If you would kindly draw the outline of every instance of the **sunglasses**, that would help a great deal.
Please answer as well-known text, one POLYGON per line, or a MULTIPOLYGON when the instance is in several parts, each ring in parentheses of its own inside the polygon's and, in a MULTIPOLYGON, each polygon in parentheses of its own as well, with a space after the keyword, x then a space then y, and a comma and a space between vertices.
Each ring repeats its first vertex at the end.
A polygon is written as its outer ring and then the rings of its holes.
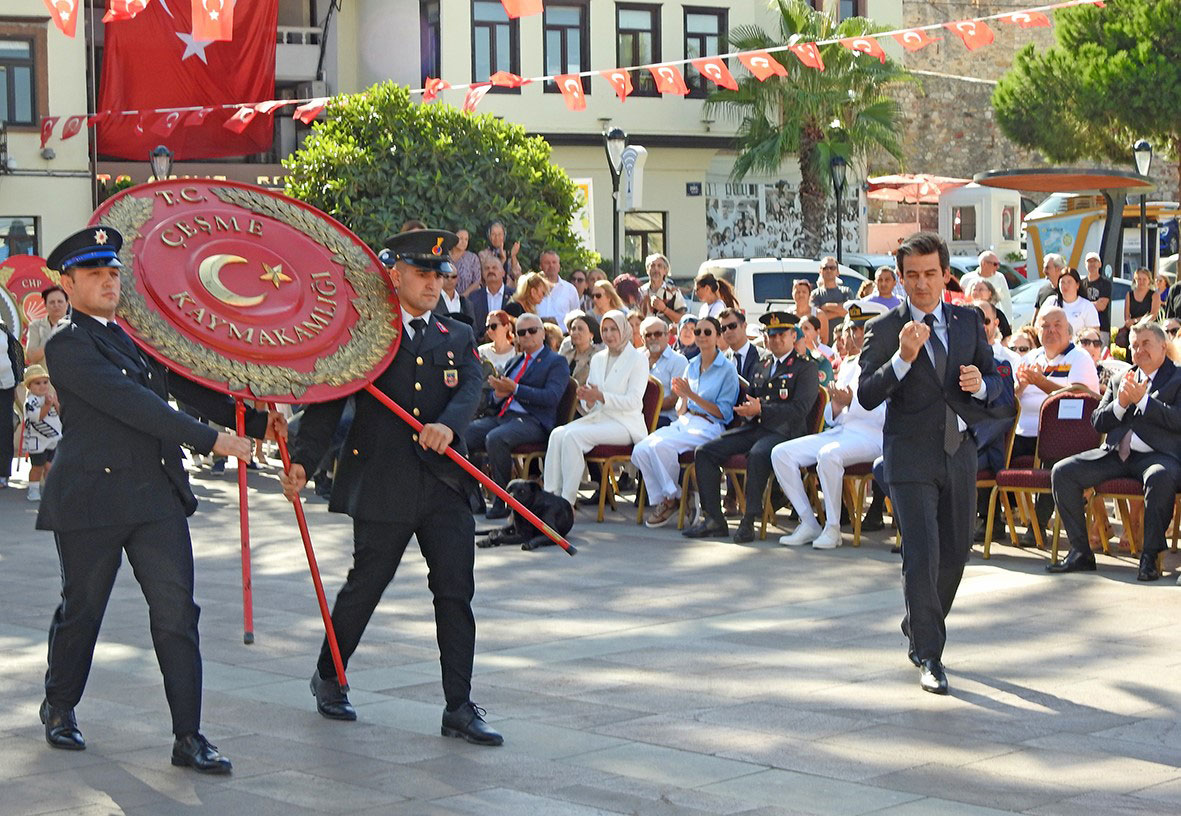
POLYGON ((722 331, 731 331, 736 329, 740 326, 738 322, 733 322, 721 326, 722 331))
POLYGON ((657 331, 655 332, 648 332, 643 334, 644 339, 653 339, 665 337, 666 333, 662 331, 657 331))
POLYGON ((601 299, 605 297, 605 295, 601 293, 595 293, 592 295, 593 299, 601 299))
POLYGON ((1097 348, 1102 347, 1103 343, 1100 339, 1082 338, 1079 341, 1080 344, 1086 346, 1093 346, 1097 348))
POLYGON ((703 328, 705 329, 694 328, 693 332, 695 336, 707 336, 705 337, 713 336, 714 332, 711 328, 703 328))
POLYGON ((1011 346, 1011 350, 1015 352, 1020 354, 1024 354, 1028 353, 1032 350, 1032 346, 1019 345, 1011 346))
POLYGON ((826 265, 821 267, 822 270, 835 270, 839 268, 838 266, 834 265, 826 265))
POLYGON ((502 324, 498 322, 494 322, 486 324, 486 330, 490 331, 499 328, 502 324))
POLYGON ((573 283, 578 284, 584 283, 586 279, 582 277, 573 277, 571 280, 573 283))
POLYGON ((1181 330, 1181 328, 1176 327, 1172 328, 1168 328, 1165 330, 1168 334, 1172 336, 1176 336, 1181 330))
POLYGON ((532 326, 530 327, 521 328, 517 330, 517 334, 522 336, 531 335, 535 333, 542 332, 543 328, 532 326))

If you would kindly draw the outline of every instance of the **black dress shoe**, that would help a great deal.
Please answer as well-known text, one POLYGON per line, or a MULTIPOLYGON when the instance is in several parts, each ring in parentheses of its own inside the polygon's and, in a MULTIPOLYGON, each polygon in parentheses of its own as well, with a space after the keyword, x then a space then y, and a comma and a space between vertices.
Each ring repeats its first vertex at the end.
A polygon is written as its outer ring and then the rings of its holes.
POLYGON ((1143 582, 1150 582, 1159 580, 1162 576, 1161 572, 1157 567, 1158 558, 1157 553, 1153 553, 1143 552, 1140 559, 1137 580, 1143 582))
POLYGON ((682 531, 682 535, 688 538, 721 538, 729 536, 729 525, 724 521, 711 519, 707 518, 688 528, 682 531))
POLYGON ((922 662, 917 656, 913 648, 914 647, 910 647, 907 654, 908 660, 917 668, 922 668, 922 662))
POLYGON ((495 520, 507 518, 510 514, 508 507, 503 501, 497 499, 485 515, 485 518, 489 520, 495 520))
POLYGON ((884 529, 884 522, 881 512, 875 513, 871 511, 866 514, 861 523, 861 532, 876 532, 884 529))
POLYGON ((921 660, 921 667, 920 685, 923 690, 935 694, 946 695, 948 691, 948 684, 945 672, 940 661, 933 659, 921 660))
POLYGON ((358 718, 355 709, 349 701, 346 693, 342 690, 338 681, 335 677, 326 679, 321 677, 318 671, 313 674, 310 684, 311 690, 316 699, 317 709, 322 716, 331 719, 350 721, 354 721, 358 718))
POLYGON ((39 713, 41 721, 45 726, 45 733, 46 741, 53 747, 68 750, 84 750, 86 746, 84 739, 77 726, 73 709, 61 709, 51 706, 45 699, 41 705, 39 713))
POLYGON ((753 542, 755 540, 754 519, 747 517, 743 517, 733 537, 733 542, 737 544, 753 542))
POLYGON ((1097 567, 1094 555, 1089 552, 1082 552, 1072 549, 1064 559, 1047 565, 1046 571, 1055 574, 1090 571, 1096 571, 1097 567))
POLYGON ((445 710, 442 719, 441 736, 462 738, 468 742, 479 745, 498 746, 503 744, 503 737, 488 725, 483 718, 485 710, 468 701, 455 711, 445 710))
POLYGON ((219 754, 217 747, 213 745, 199 732, 181 737, 177 737, 174 743, 170 764, 180 767, 190 767, 201 773, 212 774, 231 774, 232 764, 229 758, 219 754))

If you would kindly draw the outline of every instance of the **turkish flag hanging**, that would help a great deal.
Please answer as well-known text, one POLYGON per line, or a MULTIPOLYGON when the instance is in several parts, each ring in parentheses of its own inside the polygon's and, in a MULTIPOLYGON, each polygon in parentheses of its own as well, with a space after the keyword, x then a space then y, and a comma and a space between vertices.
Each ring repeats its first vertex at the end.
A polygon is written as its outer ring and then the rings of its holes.
POLYGON ((511 18, 516 18, 535 15, 543 12, 543 0, 501 0, 507 14, 511 18))
POLYGON ((168 111, 158 118, 156 122, 151 126, 150 131, 155 134, 166 138, 171 135, 181 121, 184 113, 180 111, 168 111))
POLYGON ((825 71, 824 63, 818 47, 814 42, 807 42, 789 46, 790 50, 797 56, 802 64, 820 71, 825 71))
POLYGON ((738 54, 738 58, 759 81, 764 81, 774 75, 784 77, 788 75, 787 69, 766 51, 752 51, 738 54))
POLYGON ((610 82, 621 102, 625 101, 626 97, 632 93, 633 86, 629 71, 614 68, 613 70, 603 71, 599 73, 610 82))
POLYGON ((490 83, 495 86, 510 88, 518 88, 529 83, 531 80, 522 77, 516 74, 502 70, 498 70, 489 77, 490 83))
POLYGON ((681 73, 676 67, 669 65, 650 66, 649 70, 655 79, 657 91, 662 94, 687 95, 688 90, 681 73))
POLYGON ((45 148, 48 141, 51 137, 56 124, 60 119, 60 117, 43 117, 41 124, 41 137, 40 144, 41 148, 45 148))
POLYGON ((88 116, 84 115, 76 115, 68 118, 63 125, 61 136, 62 141, 69 139, 79 133, 88 120, 88 116))
POLYGON ((909 52, 915 52, 937 41, 942 38, 931 39, 924 29, 916 29, 894 34, 894 39, 909 52))
POLYGON ((882 64, 886 63, 887 57, 879 42, 875 38, 869 37, 861 38, 849 38, 840 40, 841 44, 852 51, 868 54, 870 56, 878 58, 882 64))
MULTIPOLYGON (((202 121, 194 123, 192 114, 163 141, 179 160, 245 155, 269 150, 274 136, 270 117, 260 117, 239 133, 221 127, 236 110, 219 106, 272 99, 275 95, 275 40, 278 0, 252 0, 243 3, 236 16, 233 42, 212 42, 194 37, 189 5, 181 0, 153 3, 135 18, 107 25, 99 104, 100 110, 121 111, 199 107, 212 109, 202 121)), ((98 126, 98 152, 107 156, 141 161, 161 141, 159 136, 136 131, 136 117, 113 115, 98 126)))
MULTIPOLYGON (((191 17, 193 25, 193 36, 198 39, 212 41, 230 41, 233 37, 233 13, 236 0, 191 0, 191 17)), ((178 0, 178 4, 184 0, 178 0)))
POLYGON ((1052 27, 1050 18, 1043 13, 1034 11, 1029 12, 1016 12, 1004 15, 1000 17, 1002 21, 1015 24, 1024 29, 1040 27, 1052 27))
POLYGON ((586 109, 586 101, 580 76, 576 74, 564 74, 554 76, 554 81, 561 92, 568 108, 573 111, 581 111, 586 109))
POLYGON ((213 112, 214 108, 202 108, 188 114, 183 123, 186 128, 196 126, 202 125, 209 114, 213 112))
POLYGON ((329 97, 321 97, 308 100, 303 104, 298 106, 293 113, 292 118, 302 122, 306 125, 310 125, 324 109, 329 101, 329 97))
POLYGON ((107 11, 102 19, 102 23, 130 20, 146 9, 150 0, 111 0, 107 11))
POLYGON ((953 32, 961 39, 968 50, 974 50, 993 43, 994 35, 991 29, 982 22, 971 20, 965 20, 957 22, 945 24, 945 28, 953 32))
POLYGON ((461 109, 466 112, 474 112, 484 97, 490 90, 493 85, 486 83, 471 85, 465 95, 465 99, 461 109))
POLYGON ((423 103, 428 103, 436 99, 441 91, 451 88, 451 84, 445 80, 438 78, 428 77, 425 82, 423 98, 423 103))
POLYGON ((723 60, 717 57, 710 57, 706 58, 695 59, 691 62, 699 72, 719 86, 732 90, 738 90, 738 85, 723 60))
POLYGON ((79 0, 44 0, 44 4, 50 13, 52 20, 62 33, 71 38, 75 37, 79 0))
POLYGON ((223 125, 224 128, 236 133, 242 133, 257 116, 258 112, 255 107, 247 105, 239 107, 236 111, 223 125))

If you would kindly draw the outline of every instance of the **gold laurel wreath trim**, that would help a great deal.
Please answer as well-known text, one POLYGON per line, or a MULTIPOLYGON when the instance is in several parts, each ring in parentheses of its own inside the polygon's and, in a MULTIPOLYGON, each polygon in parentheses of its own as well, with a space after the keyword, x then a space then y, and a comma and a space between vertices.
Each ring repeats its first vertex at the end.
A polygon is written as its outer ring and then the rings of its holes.
POLYGON ((345 278, 358 296, 349 302, 359 315, 348 341, 331 354, 317 359, 311 373, 276 364, 261 364, 228 359, 218 352, 182 335, 161 314, 149 309, 134 269, 134 245, 143 226, 152 218, 153 200, 126 194, 112 205, 103 220, 123 233, 124 243, 121 251, 123 294, 118 312, 158 353, 205 379, 224 382, 231 391, 247 390, 259 400, 289 396, 298 399, 311 387, 318 385, 340 386, 365 379, 379 365, 398 334, 395 315, 384 280, 373 273, 366 252, 315 215, 291 203, 248 189, 228 187, 210 189, 220 200, 293 227, 332 253, 332 260, 343 267, 345 278))

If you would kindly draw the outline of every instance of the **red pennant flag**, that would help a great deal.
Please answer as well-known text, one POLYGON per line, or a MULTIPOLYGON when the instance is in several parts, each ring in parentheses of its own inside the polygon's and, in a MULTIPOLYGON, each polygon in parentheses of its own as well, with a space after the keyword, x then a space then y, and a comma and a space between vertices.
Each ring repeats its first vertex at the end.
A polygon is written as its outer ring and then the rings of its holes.
POLYGON ((321 97, 312 99, 296 108, 293 114, 292 118, 302 122, 306 125, 310 125, 324 109, 328 102, 328 97, 321 97))
POLYGON ((136 119, 135 130, 138 135, 143 136, 145 135, 145 127, 154 114, 154 111, 140 111, 136 119))
POLYGON ((621 69, 614 69, 600 72, 600 75, 607 79, 610 83, 621 101, 625 101, 626 97, 633 92, 633 85, 629 72, 621 69))
POLYGON ((1020 28, 1027 29, 1039 27, 1051 27, 1052 23, 1049 17, 1043 13, 1034 11, 1028 12, 1016 12, 1000 16, 1002 21, 1018 25, 1020 28))
POLYGON ((825 67, 818 47, 812 42, 808 42, 789 46, 790 50, 797 56, 802 64, 820 71, 824 71, 825 67))
POLYGON ((51 137, 54 129, 60 117, 44 117, 41 123, 41 148, 45 148, 48 141, 51 137))
POLYGON ((169 111, 158 119, 150 128, 151 132, 166 138, 171 135, 181 121, 183 114, 181 111, 169 111))
POLYGON ((576 74, 555 75, 554 80, 562 94, 568 108, 573 111, 581 111, 586 109, 586 102, 581 77, 576 74))
POLYGON ((192 35, 195 39, 210 41, 232 41, 233 23, 233 15, 235 0, 192 0, 191 5, 192 22, 193 26, 192 35))
POLYGON ((428 103, 436 99, 441 91, 451 88, 451 84, 445 80, 439 78, 427 77, 423 97, 423 103, 428 103))
POLYGON ((787 69, 765 50, 739 53, 738 58, 759 81, 764 81, 772 75, 784 77, 788 75, 787 69))
POLYGON ((650 66, 649 70, 655 79, 657 91, 663 94, 688 95, 688 90, 681 73, 676 67, 669 65, 650 66))
POLYGON ((722 59, 715 57, 691 60, 694 67, 703 75, 719 86, 732 90, 738 90, 738 85, 722 59))
POLYGON ((961 39, 968 50, 974 50, 993 43, 994 35, 992 31, 985 23, 972 20, 966 20, 957 22, 945 24, 945 28, 951 31, 961 39))
POLYGON ((61 136, 62 141, 66 140, 74 136, 81 131, 89 118, 85 115, 76 115, 68 118, 64 123, 61 136))
POLYGON ((202 108, 192 112, 184 119, 184 127, 203 125, 205 118, 215 109, 211 108, 202 108))
POLYGON ((466 94, 462 109, 464 112, 474 112, 484 97, 491 89, 491 84, 485 83, 470 86, 466 94))
POLYGON ((145 10, 150 0, 110 0, 110 4, 106 13, 102 19, 103 23, 124 21, 132 19, 141 12, 145 10))
POLYGON ((894 34, 893 38, 909 52, 915 52, 941 39, 937 38, 933 39, 928 36, 925 30, 920 29, 916 29, 894 34))
POLYGON ((501 0, 503 6, 509 18, 516 18, 540 14, 543 10, 543 0, 501 0))
POLYGON ((90 115, 87 119, 87 125, 88 127, 97 125, 107 119, 110 115, 111 111, 103 111, 90 115))
POLYGON ((71 38, 75 37, 79 0, 44 0, 44 4, 48 10, 54 23, 62 33, 71 38))
POLYGON ((499 70, 490 76, 489 81, 494 86, 510 88, 518 88, 530 82, 531 80, 525 79, 520 76, 503 70, 499 70))
POLYGON ((870 56, 878 58, 882 64, 886 64, 887 56, 877 39, 870 37, 852 38, 843 39, 839 42, 851 51, 864 53, 870 56))
POLYGON ((249 125, 252 120, 258 115, 258 111, 252 106, 243 106, 238 108, 234 114, 224 122, 223 127, 235 133, 241 134, 249 125))
POLYGON ((267 114, 271 114, 276 110, 293 103, 289 100, 271 100, 257 103, 253 106, 258 113, 267 114))

